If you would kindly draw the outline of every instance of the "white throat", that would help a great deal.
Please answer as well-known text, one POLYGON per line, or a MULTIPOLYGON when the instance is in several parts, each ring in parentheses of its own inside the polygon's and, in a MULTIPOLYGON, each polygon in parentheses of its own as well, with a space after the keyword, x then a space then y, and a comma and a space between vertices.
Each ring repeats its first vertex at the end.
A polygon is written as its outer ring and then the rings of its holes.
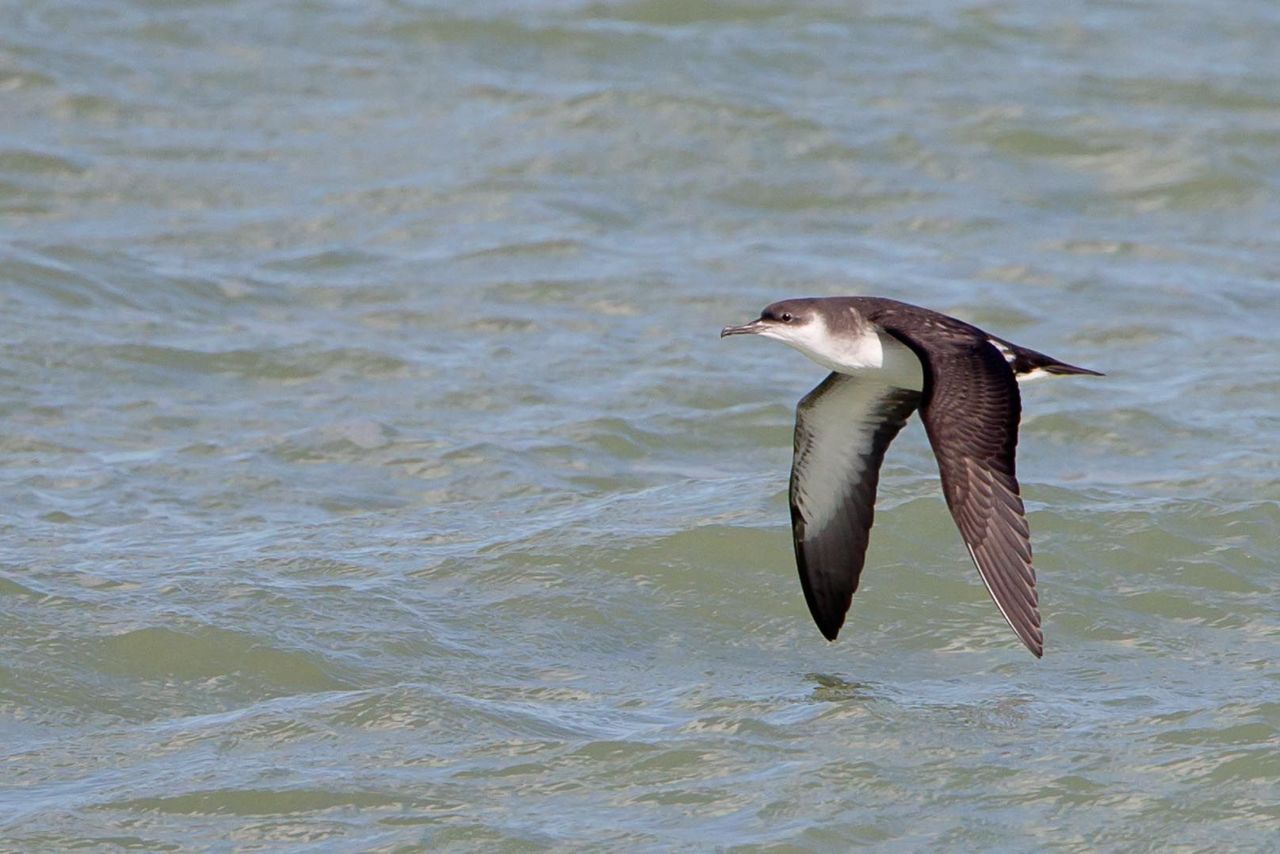
POLYGON ((833 335, 822 316, 816 316, 804 325, 771 326, 760 333, 765 336, 778 339, 799 351, 815 362, 833 371, 854 375, 872 375, 889 384, 918 391, 923 388, 923 371, 918 357, 906 346, 873 324, 865 324, 860 335, 833 335))

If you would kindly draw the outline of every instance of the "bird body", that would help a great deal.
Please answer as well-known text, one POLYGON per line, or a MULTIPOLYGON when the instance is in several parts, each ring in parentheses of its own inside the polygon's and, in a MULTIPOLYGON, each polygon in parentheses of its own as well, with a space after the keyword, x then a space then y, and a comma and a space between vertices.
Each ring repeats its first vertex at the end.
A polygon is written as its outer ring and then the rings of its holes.
POLYGON ((894 300, 871 297, 789 299, 768 305, 755 322, 723 329, 720 335, 757 334, 783 341, 833 372, 797 405, 790 501, 796 559, 807 604, 820 630, 830 641, 836 638, 859 582, 873 518, 879 472, 885 451, 913 412, 918 409, 938 462, 945 499, 979 573, 1006 621, 1033 654, 1042 656, 1043 640, 1029 534, 1016 473, 1016 449, 1021 408, 1017 379, 1050 374, 1097 374, 993 336, 957 318, 894 300))

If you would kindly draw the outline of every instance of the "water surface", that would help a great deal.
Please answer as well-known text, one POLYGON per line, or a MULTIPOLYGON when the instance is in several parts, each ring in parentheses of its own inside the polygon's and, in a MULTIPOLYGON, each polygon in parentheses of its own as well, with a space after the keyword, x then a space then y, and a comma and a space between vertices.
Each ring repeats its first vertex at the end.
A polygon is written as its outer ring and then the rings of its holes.
POLYGON ((0 757, 0 835, 6 848, 608 849, 741 848, 1265 849, 1280 831, 1280 529, 1279 302, 1280 10, 1252 0, 1207 15, 1200 4, 804 3, 549 0, 537 3, 23 3, 0 9, 0 484, 0 757), (889 454, 864 584, 840 642, 828 646, 808 619, 793 567, 785 497, 793 404, 823 372, 774 342, 716 339, 718 329, 783 296, 872 293, 929 305, 1108 376, 1027 385, 1020 466, 1034 536, 1048 647, 1042 662, 1026 655, 989 600, 945 511, 924 432, 913 423, 889 454))

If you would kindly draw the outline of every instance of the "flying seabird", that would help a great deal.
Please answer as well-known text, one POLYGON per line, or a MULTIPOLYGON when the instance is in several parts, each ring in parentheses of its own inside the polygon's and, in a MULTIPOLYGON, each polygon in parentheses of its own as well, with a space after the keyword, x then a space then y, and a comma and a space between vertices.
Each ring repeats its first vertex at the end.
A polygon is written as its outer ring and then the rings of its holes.
POLYGON ((859 582, 874 514, 875 495, 884 452, 917 408, 938 462, 945 501, 987 589, 1014 632, 1037 658, 1043 655, 1043 641, 1029 533, 1014 467, 1021 407, 1017 380, 1043 375, 1102 375, 1011 343, 953 317, 891 299, 868 297, 786 299, 767 306, 755 321, 722 329, 721 336, 756 334, 781 340, 833 372, 798 403, 789 493, 795 553, 805 599, 818 628, 829 641, 836 638, 859 582))

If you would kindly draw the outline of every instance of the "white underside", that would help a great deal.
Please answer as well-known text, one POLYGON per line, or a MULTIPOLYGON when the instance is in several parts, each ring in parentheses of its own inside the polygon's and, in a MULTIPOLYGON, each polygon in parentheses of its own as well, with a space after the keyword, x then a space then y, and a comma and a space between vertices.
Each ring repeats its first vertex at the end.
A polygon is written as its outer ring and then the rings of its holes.
POLYGON ((887 333, 874 326, 868 325, 864 334, 854 337, 832 336, 819 316, 803 326, 778 326, 765 329, 761 334, 781 341, 796 349, 815 362, 836 372, 854 375, 874 375, 877 381, 884 384, 918 391, 923 388, 923 371, 919 358, 910 349, 887 333))
POLYGON ((810 446, 806 448, 802 475, 797 485, 797 504, 810 532, 817 535, 840 514, 850 483, 860 480, 879 422, 875 414, 879 403, 891 387, 920 391, 923 387, 923 367, 913 351, 873 324, 866 324, 863 334, 855 336, 833 336, 820 316, 801 326, 772 326, 761 333, 790 345, 815 362, 835 372, 859 378, 858 382, 844 382, 828 390, 817 404, 803 413, 810 446))
POLYGON ((886 385, 868 378, 865 382, 845 382, 828 391, 817 405, 806 410, 803 417, 810 443, 804 450, 805 458, 802 475, 797 484, 797 502, 808 530, 815 535, 824 529, 836 516, 843 505, 849 484, 860 479, 879 422, 873 418, 873 410, 887 390, 886 385))

